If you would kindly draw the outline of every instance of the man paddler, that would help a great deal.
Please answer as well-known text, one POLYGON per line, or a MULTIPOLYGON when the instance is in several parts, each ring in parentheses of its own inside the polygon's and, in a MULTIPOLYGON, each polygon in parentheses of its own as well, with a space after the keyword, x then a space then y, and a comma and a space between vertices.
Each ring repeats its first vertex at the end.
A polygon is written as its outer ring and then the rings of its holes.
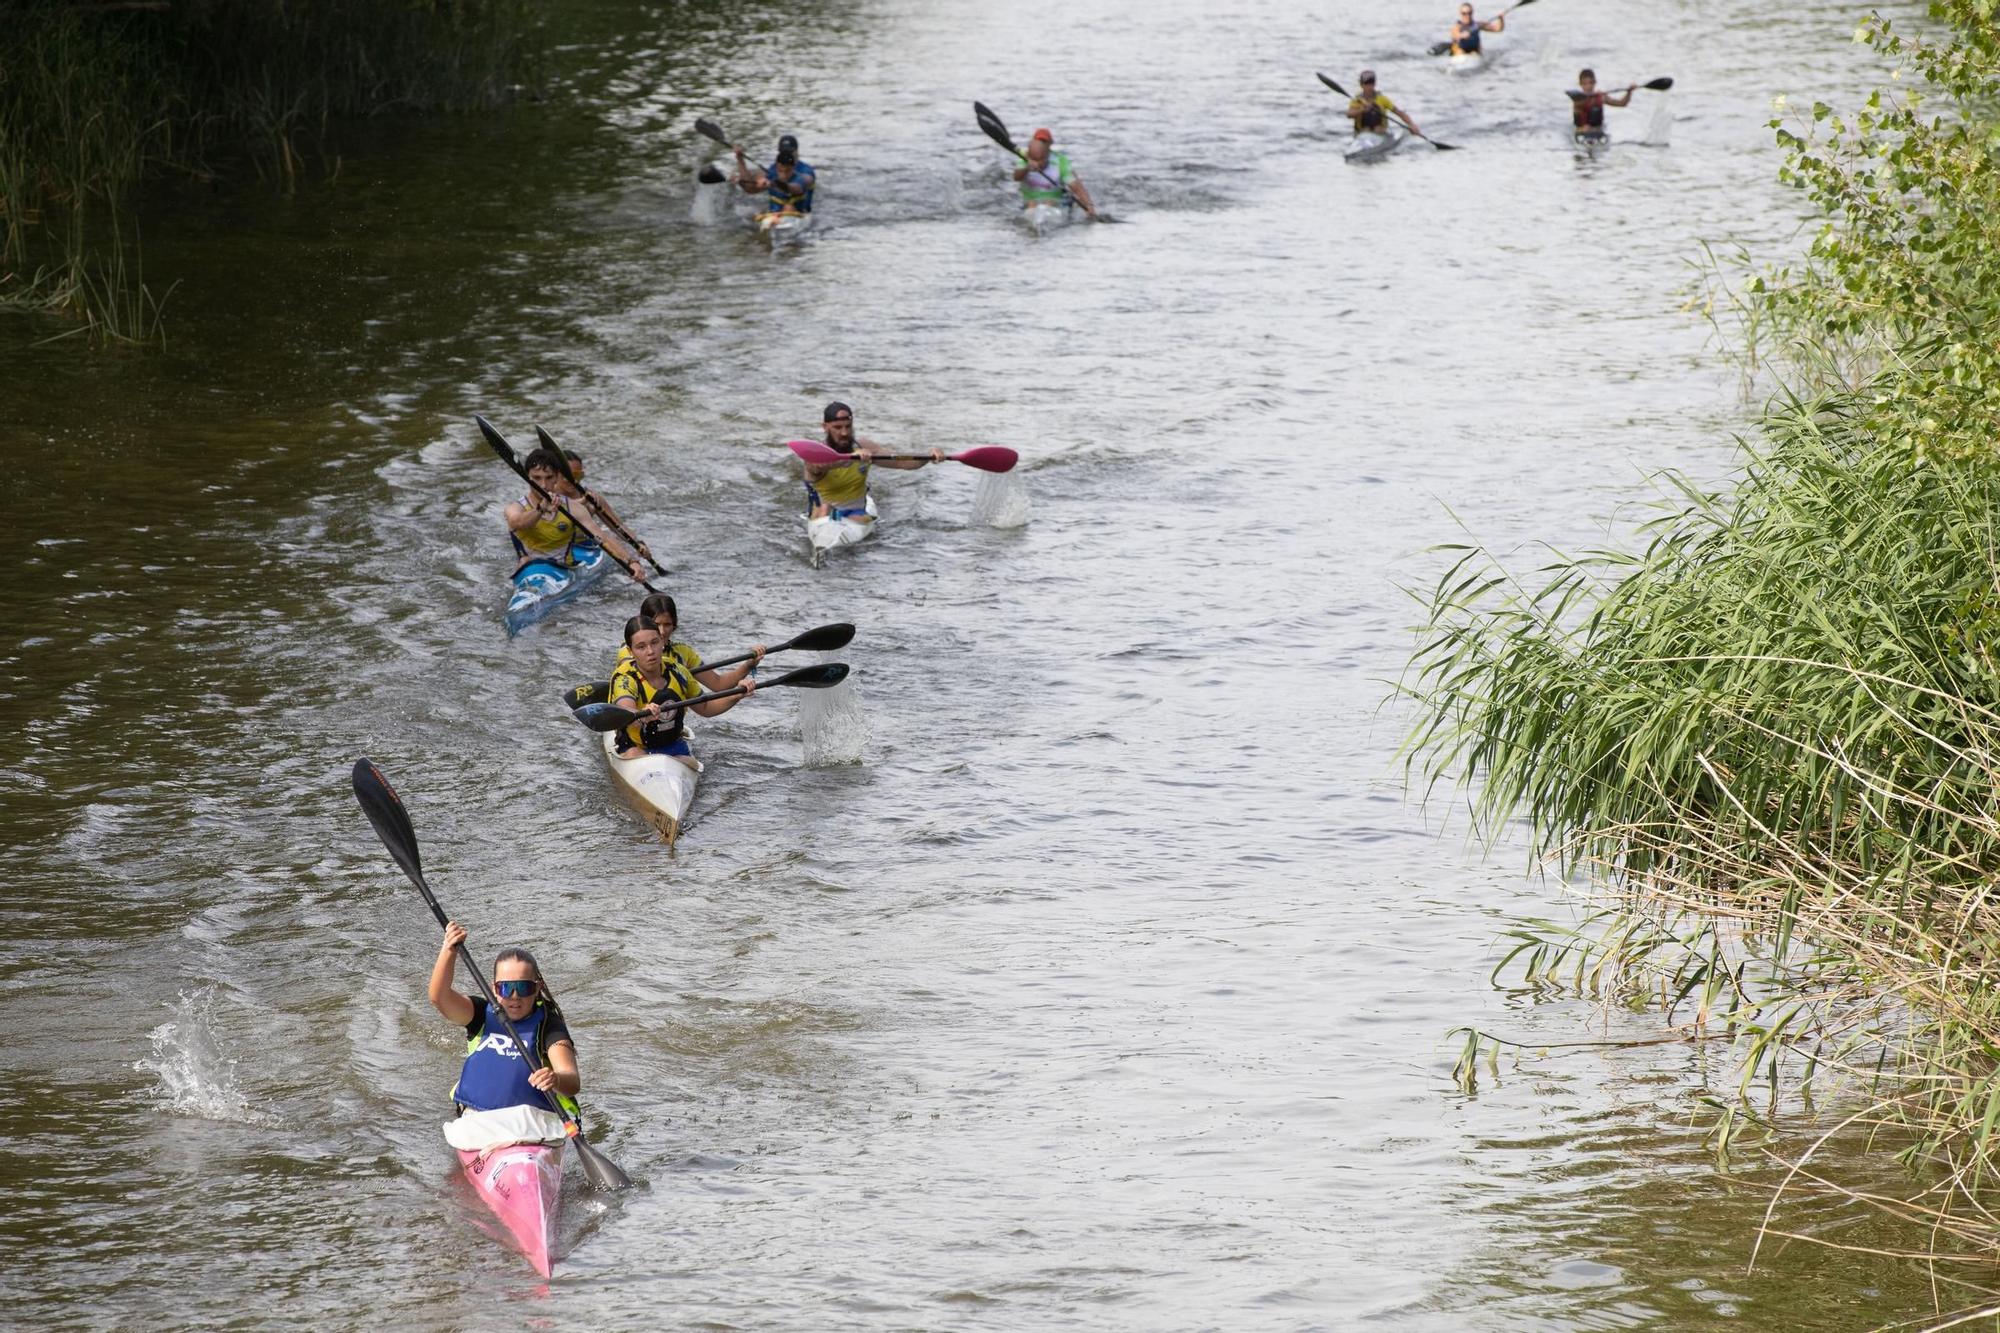
POLYGON ((1450 53, 1456 55, 1475 55, 1481 53, 1481 34, 1487 32, 1498 34, 1505 30, 1505 12, 1489 20, 1476 21, 1473 4, 1460 4, 1457 21, 1450 30, 1450 53))
POLYGON ((1388 132, 1388 118, 1393 117, 1408 127, 1412 134, 1422 137, 1421 132, 1413 121, 1393 103, 1391 99, 1377 90, 1377 82, 1374 70, 1362 70, 1359 76, 1360 93, 1349 101, 1347 113, 1352 123, 1354 134, 1388 132))
POLYGON ((872 465, 894 470, 916 470, 931 462, 944 462, 942 450, 933 448, 927 458, 892 459, 875 457, 882 447, 878 442, 855 435, 853 409, 841 401, 830 402, 822 412, 826 444, 837 452, 852 456, 853 461, 823 466, 805 465, 804 470, 810 517, 859 518, 867 515, 868 473, 872 465))
POLYGON ((1077 175, 1067 155, 1054 150, 1052 130, 1038 127, 1034 132, 1023 155, 1023 163, 1012 175, 1020 185, 1024 208, 1052 205, 1068 206, 1072 199, 1094 221, 1099 219, 1088 190, 1077 175))
POLYGON ((767 213, 812 213, 816 176, 815 168, 798 159, 798 142, 795 136, 786 133, 778 141, 775 159, 767 168, 760 168, 750 165, 741 146, 734 146, 737 168, 735 179, 740 189, 749 194, 765 193, 767 213))
POLYGON ((517 569, 535 560, 545 560, 565 568, 575 565, 579 550, 598 545, 623 566, 636 582, 644 582, 644 571, 636 555, 601 528, 580 503, 572 504, 571 488, 564 483, 556 456, 544 447, 530 452, 522 465, 532 486, 526 495, 506 506, 503 519, 520 560, 517 569))

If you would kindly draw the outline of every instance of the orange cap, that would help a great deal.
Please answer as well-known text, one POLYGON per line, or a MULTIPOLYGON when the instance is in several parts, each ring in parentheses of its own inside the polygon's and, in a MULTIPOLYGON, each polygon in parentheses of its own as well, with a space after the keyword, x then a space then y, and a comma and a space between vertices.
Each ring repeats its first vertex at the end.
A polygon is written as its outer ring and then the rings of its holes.
POLYGON ((1031 136, 1031 141, 1040 141, 1052 144, 1053 140, 1052 132, 1046 128, 1037 128, 1031 136))

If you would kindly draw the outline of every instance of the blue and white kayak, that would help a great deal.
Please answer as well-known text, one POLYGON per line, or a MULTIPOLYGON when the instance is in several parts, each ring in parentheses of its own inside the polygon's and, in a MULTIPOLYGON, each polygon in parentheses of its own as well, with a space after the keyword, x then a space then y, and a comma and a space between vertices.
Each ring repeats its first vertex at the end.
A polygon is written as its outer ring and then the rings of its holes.
POLYGON ((532 559, 515 571, 512 577, 513 591, 504 615, 508 634, 511 638, 522 629, 544 618, 558 606, 574 598, 603 577, 616 564, 600 546, 574 548, 573 563, 565 564, 561 555, 532 559))

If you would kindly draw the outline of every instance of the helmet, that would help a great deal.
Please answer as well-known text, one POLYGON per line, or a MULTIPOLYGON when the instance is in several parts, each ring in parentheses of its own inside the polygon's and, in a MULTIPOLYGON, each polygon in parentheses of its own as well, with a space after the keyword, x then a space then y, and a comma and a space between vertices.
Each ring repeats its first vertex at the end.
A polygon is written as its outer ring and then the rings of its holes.
POLYGON ((795 136, 787 134, 779 139, 777 146, 777 161, 788 163, 796 161, 798 149, 798 142, 795 136))

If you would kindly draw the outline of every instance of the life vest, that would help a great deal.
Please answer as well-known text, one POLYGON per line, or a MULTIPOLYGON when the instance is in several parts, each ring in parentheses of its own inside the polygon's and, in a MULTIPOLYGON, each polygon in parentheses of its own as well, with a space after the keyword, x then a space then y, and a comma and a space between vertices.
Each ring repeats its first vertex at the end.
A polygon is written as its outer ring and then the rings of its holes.
POLYGON ((1358 125, 1359 130, 1365 132, 1382 132, 1386 125, 1385 110, 1394 110, 1394 104, 1385 96, 1378 93, 1371 99, 1364 96, 1354 98, 1350 104, 1350 114, 1356 107, 1361 109, 1358 125))
POLYGON ((1456 53, 1465 54, 1478 53, 1481 49, 1481 30, 1479 22, 1476 18, 1467 25, 1454 25, 1452 37, 1453 48, 1456 53))
POLYGON ((1605 92, 1599 91, 1586 94, 1578 92, 1572 105, 1574 127, 1579 130, 1602 129, 1604 121, 1605 92))
MULTIPOLYGON (((693 699, 703 691, 677 652, 662 654, 662 670, 666 687, 656 691, 628 656, 615 673, 611 682, 610 700, 633 697, 642 708, 657 700, 693 699)), ((621 730, 622 748, 648 748, 670 744, 685 735, 685 710, 671 714, 672 722, 635 723, 621 730)))
POLYGON ((856 457, 830 468, 816 481, 807 481, 808 500, 811 505, 825 504, 835 511, 864 509, 868 495, 868 462, 856 457))
POLYGON ((803 194, 793 196, 786 187, 778 181, 775 162, 765 169, 767 184, 767 212, 791 212, 811 214, 816 180, 814 169, 802 161, 794 161, 792 182, 803 186, 803 194))
MULTIPOLYGON (((494 1005, 475 1000, 481 1007, 481 1030, 468 1039, 467 1054, 451 1096, 455 1104, 475 1110, 499 1110, 518 1105, 546 1106, 544 1095, 527 1081, 531 1070, 509 1037, 506 1024, 494 1005)), ((539 1065, 547 1066, 547 1000, 539 997, 527 1018, 513 1023, 513 1028, 535 1053, 539 1065)), ((576 1101, 559 1092, 554 1095, 569 1119, 579 1115, 576 1101)))
POLYGON ((1030 166, 1021 182, 1021 192, 1024 202, 1063 203, 1070 199, 1066 185, 1073 175, 1070 162, 1065 154, 1051 150, 1043 166, 1039 168, 1030 166))
MULTIPOLYGON (((662 658, 677 658, 690 674, 697 673, 703 669, 703 663, 699 653, 689 644, 677 640, 670 642, 662 658)), ((630 648, 621 644, 614 658, 614 672, 624 668, 632 661, 630 648)), ((612 696, 606 695, 607 701, 612 696)))
MULTIPOLYGON (((570 516, 563 501, 559 497, 557 513, 552 517, 537 515, 536 521, 527 528, 510 533, 516 552, 524 558, 531 556, 553 557, 559 564, 573 564, 575 549, 594 550, 597 544, 570 516)), ((532 510, 538 498, 531 493, 521 501, 532 510)))

